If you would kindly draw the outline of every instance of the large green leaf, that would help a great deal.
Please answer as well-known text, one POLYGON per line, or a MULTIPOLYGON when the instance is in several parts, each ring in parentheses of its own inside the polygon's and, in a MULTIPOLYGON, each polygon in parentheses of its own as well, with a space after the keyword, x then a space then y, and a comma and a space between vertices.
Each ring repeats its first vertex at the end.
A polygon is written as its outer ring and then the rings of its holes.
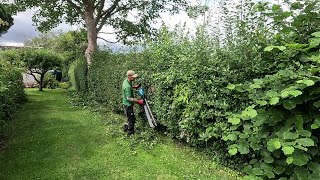
POLYGON ((296 152, 298 153, 293 153, 295 154, 294 157, 293 164, 297 165, 298 166, 302 166, 307 164, 309 160, 309 156, 307 154, 300 152, 296 152))
POLYGON ((237 140, 237 136, 234 134, 229 134, 227 137, 228 140, 233 141, 237 140))
POLYGON ((267 142, 267 149, 272 152, 277 149, 281 148, 281 143, 279 139, 277 138, 273 138, 275 139, 272 139, 267 142))
POLYGON ((270 105, 274 105, 278 103, 279 101, 279 97, 271 97, 269 101, 270 105))
POLYGON ((248 108, 247 108, 243 111, 242 112, 242 116, 247 117, 253 118, 258 115, 257 111, 251 107, 248 108))
POLYGON ((287 164, 292 164, 294 160, 293 157, 288 157, 286 160, 287 164))
POLYGON ((294 151, 294 147, 290 146, 284 146, 282 147, 282 151, 283 151, 285 155, 291 155, 294 151))
POLYGON ((271 156, 267 156, 262 159, 267 163, 273 163, 274 161, 274 160, 271 156))
POLYGON ((307 169, 303 167, 297 167, 294 169, 294 173, 297 175, 298 179, 299 180, 309 180, 308 177, 309 173, 307 169))
POLYGON ((314 172, 313 173, 319 174, 320 172, 320 164, 315 162, 309 162, 309 164, 308 165, 310 170, 314 172))
POLYGON ((286 100, 284 101, 283 102, 283 107, 286 109, 291 110, 295 108, 296 107, 296 103, 292 100, 286 100))
POLYGON ((227 88, 231 90, 235 89, 236 86, 233 84, 229 84, 228 83, 227 88))
POLYGON ((300 145, 307 147, 310 146, 314 146, 314 141, 312 139, 308 138, 299 138, 301 139, 297 139, 296 142, 300 145))
POLYGON ((309 79, 305 79, 301 80, 298 80, 297 83, 306 84, 304 85, 311 86, 315 84, 315 82, 313 80, 309 79))
POLYGON ((281 166, 278 166, 274 168, 273 172, 279 175, 283 173, 285 170, 285 168, 281 166))
POLYGON ((309 48, 314 48, 318 46, 319 46, 320 42, 320 38, 313 38, 310 43, 309 46, 309 48))
POLYGON ((315 32, 310 35, 317 37, 320 37, 320 31, 316 32, 315 32))
POLYGON ((230 155, 234 155, 238 152, 237 148, 230 148, 228 151, 230 155))
POLYGON ((286 131, 286 132, 283 133, 283 138, 286 139, 297 139, 299 135, 296 133, 294 133, 286 131))
POLYGON ((238 125, 240 122, 240 118, 232 117, 233 118, 228 118, 228 122, 231 123, 233 124, 231 125, 238 125))

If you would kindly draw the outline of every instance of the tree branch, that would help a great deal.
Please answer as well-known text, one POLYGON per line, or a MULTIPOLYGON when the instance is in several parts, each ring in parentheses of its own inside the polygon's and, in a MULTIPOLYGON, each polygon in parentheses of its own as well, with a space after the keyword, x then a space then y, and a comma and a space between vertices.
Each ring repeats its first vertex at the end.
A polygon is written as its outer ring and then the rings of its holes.
POLYGON ((76 5, 72 0, 67 0, 67 1, 79 14, 83 17, 84 14, 83 13, 80 7, 81 6, 76 5))
POLYGON ((40 83, 40 82, 32 72, 30 73, 26 73, 28 74, 32 76, 33 76, 33 77, 39 85, 40 83))
POLYGON ((114 42, 110 41, 107 40, 101 37, 96 37, 99 39, 101 39, 108 43, 118 43, 119 41, 114 42))
POLYGON ((96 20, 96 24, 97 26, 100 20, 100 24, 98 28, 97 27, 97 32, 99 32, 101 30, 105 23, 107 19, 117 12, 118 12, 119 7, 116 11, 116 9, 117 7, 120 1, 121 0, 115 0, 113 3, 107 10, 103 11, 99 17, 97 16, 96 20))
POLYGON ((95 20, 95 25, 97 25, 99 21, 99 20, 101 17, 103 13, 102 12, 104 7, 105 1, 106 0, 100 0, 97 4, 95 8, 96 10, 97 8, 97 16, 95 20), (100 3, 100 7, 99 5, 100 3))

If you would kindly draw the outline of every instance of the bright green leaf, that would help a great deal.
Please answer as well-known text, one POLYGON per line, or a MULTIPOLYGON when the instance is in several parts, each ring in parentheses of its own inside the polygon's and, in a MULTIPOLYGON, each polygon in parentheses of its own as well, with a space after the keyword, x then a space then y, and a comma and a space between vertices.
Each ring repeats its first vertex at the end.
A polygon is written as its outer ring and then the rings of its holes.
POLYGON ((256 100, 256 103, 262 106, 266 105, 267 103, 267 101, 263 100, 256 100))
POLYGON ((235 89, 236 86, 233 84, 229 84, 228 83, 227 88, 231 90, 235 89))
POLYGON ((294 157, 288 157, 286 160, 287 164, 292 164, 294 159, 292 158, 294 157))
POLYGON ((227 137, 227 139, 233 141, 237 140, 237 136, 234 134, 229 134, 227 137))
POLYGON ((285 155, 289 155, 293 153, 294 152, 294 148, 291 146, 283 146, 282 148, 282 152, 283 151, 285 155))
POLYGON ((273 50, 274 46, 268 46, 264 48, 265 53, 266 52, 269 52, 273 50))
POLYGON ((231 125, 236 125, 240 123, 240 118, 232 117, 234 118, 228 118, 228 122, 231 123, 233 124, 231 125))
POLYGON ((319 46, 320 42, 320 38, 313 38, 310 43, 309 46, 309 48, 314 48, 318 46, 319 46))
POLYGON ((308 138, 299 138, 301 139, 297 139, 296 142, 301 145, 306 147, 310 146, 314 146, 314 141, 312 139, 308 138))
POLYGON ((320 37, 320 31, 316 32, 315 32, 310 35, 317 37, 320 37))
POLYGON ((270 105, 274 105, 278 103, 279 101, 279 97, 274 97, 270 98, 269 102, 270 100, 270 105))
POLYGON ((319 125, 317 124, 312 124, 311 127, 311 129, 318 129, 319 127, 319 125))
POLYGON ((297 139, 299 135, 298 134, 286 131, 286 132, 283 133, 283 138, 286 139, 297 139))
POLYGON ((298 80, 297 83, 301 83, 307 85, 307 86, 311 86, 315 84, 316 83, 312 80, 308 79, 304 79, 302 80, 298 80))
POLYGON ((232 147, 234 148, 230 148, 228 151, 230 155, 234 155, 237 154, 238 151, 236 147, 232 147))

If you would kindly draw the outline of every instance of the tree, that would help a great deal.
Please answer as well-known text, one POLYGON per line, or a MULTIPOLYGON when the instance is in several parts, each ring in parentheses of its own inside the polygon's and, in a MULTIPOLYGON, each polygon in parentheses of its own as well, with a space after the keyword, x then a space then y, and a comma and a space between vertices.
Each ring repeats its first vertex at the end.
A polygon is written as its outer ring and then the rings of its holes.
POLYGON ((48 71, 52 69, 56 69, 56 68, 61 66, 62 62, 62 58, 56 53, 52 51, 48 50, 38 49, 39 50, 29 49, 24 52, 22 56, 22 60, 25 64, 25 66, 28 70, 28 74, 32 75, 34 78, 39 84, 39 91, 42 91, 43 85, 43 80, 46 73, 48 71), (40 78, 37 77, 36 74, 40 75, 40 78))
POLYGON ((28 8, 40 7, 40 8, 34 16, 33 19, 38 26, 39 31, 46 31, 58 25, 63 21, 64 21, 70 24, 75 24, 80 23, 84 24, 87 31, 87 36, 88 44, 85 53, 88 66, 90 66, 92 62, 91 57, 92 53, 96 50, 98 34, 105 25, 111 26, 114 29, 119 41, 127 42, 128 37, 140 37, 155 32, 151 25, 156 18, 160 17, 160 13, 167 11, 174 13, 180 12, 178 7, 187 7, 186 0, 154 0, 150 1, 144 0, 127 0, 123 1, 117 0, 54 0, 56 1, 48 0, 16 0, 17 10, 22 11, 28 8), (136 14, 136 16, 132 16, 132 14, 136 14))
POLYGON ((13 18, 12 18, 7 5, 3 4, 0 3, 0 36, 5 33, 6 33, 9 28, 13 25, 13 18))

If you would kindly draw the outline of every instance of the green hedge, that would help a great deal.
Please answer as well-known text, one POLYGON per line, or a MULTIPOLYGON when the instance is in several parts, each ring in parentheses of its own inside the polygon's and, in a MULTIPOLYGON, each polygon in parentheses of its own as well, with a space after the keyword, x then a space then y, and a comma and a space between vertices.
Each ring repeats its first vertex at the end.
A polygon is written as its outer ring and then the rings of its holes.
POLYGON ((0 61, 0 103, 0 139, 4 134, 4 129, 6 125, 5 121, 9 120, 24 101, 25 99, 25 94, 22 81, 22 70, 18 68, 16 62, 20 61, 14 61, 17 54, 13 51, 9 51, 7 52, 1 52, 0 55, 1 60, 0 61))

